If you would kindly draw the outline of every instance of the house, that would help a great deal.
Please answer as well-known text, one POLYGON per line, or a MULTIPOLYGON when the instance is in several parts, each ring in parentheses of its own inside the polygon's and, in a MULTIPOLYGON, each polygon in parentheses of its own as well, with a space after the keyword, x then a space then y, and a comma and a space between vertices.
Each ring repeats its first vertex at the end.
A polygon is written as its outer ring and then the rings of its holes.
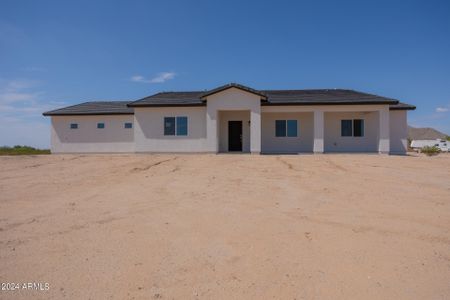
POLYGON ((366 152, 404 154, 407 149, 407 111, 415 109, 412 105, 401 103, 397 100, 350 90, 338 89, 306 90, 257 90, 238 84, 232 83, 207 91, 171 92, 158 93, 136 101, 96 102, 88 102, 47 112, 43 116, 51 116, 51 152, 56 153, 104 152, 208 152, 212 153, 233 152, 256 153, 289 153, 366 152))

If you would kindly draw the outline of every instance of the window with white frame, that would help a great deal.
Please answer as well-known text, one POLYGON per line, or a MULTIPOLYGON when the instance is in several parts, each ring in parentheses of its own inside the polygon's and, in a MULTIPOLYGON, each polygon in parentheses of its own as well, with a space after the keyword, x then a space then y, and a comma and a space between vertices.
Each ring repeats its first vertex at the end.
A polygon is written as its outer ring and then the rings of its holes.
POLYGON ((344 137, 363 137, 364 135, 364 120, 362 119, 352 119, 348 120, 341 120, 341 136, 344 137))
POLYGON ((297 120, 276 120, 275 123, 275 136, 278 137, 297 137, 298 135, 298 124, 297 120))
POLYGON ((164 117, 164 135, 169 136, 187 136, 188 134, 188 118, 185 116, 178 116, 174 117, 164 117))

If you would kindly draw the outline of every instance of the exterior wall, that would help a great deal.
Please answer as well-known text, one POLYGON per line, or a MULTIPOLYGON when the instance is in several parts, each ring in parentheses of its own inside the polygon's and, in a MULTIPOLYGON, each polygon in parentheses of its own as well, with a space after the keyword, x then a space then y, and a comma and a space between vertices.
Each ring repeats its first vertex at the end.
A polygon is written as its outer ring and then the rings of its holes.
POLYGON ((219 111, 240 111, 245 110, 250 111, 250 151, 253 153, 259 153, 261 150, 261 125, 260 112, 261 114, 260 96, 234 88, 230 88, 221 92, 208 96, 206 100, 207 104, 206 112, 207 111, 206 121, 207 133, 207 147, 208 151, 215 152, 219 152, 219 140, 220 136, 219 132, 220 128, 219 115, 219 111))
POLYGON ((90 152, 94 153, 107 152, 134 152, 134 129, 124 129, 124 123, 129 122, 133 123, 134 119, 133 115, 98 115, 92 116, 84 115, 82 116, 53 116, 51 119, 51 149, 52 153, 86 153, 90 152), (97 129, 97 123, 105 122, 105 129, 97 129), (78 123, 78 129, 70 129, 70 123, 78 123))
POLYGON ((261 153, 289 153, 312 152, 314 140, 313 133, 314 126, 313 113, 311 112, 298 112, 294 113, 263 113, 261 118, 262 120, 262 140, 261 153), (298 137, 275 137, 275 120, 297 120, 298 128, 297 127, 298 137))
POLYGON ((390 152, 393 154, 406 154, 407 150, 407 110, 391 110, 390 113, 390 152))
POLYGON ((207 107, 149 107, 135 108, 135 115, 53 116, 51 130, 51 149, 53 153, 116 152, 228 152, 228 120, 243 120, 243 152, 286 153, 313 152, 389 152, 395 154, 405 154, 407 147, 407 110, 388 111, 388 105, 341 105, 297 106, 261 106, 261 100, 259 96, 235 88, 231 88, 207 97, 207 107), (188 116, 188 136, 164 136, 164 117, 188 116), (341 119, 365 119, 364 137, 340 137, 340 123, 341 119), (299 122, 298 137, 275 137, 275 123, 277 119, 295 119, 299 122), (133 122, 133 129, 124 129, 124 122, 133 122), (105 129, 97 129, 97 122, 105 123, 105 129), (78 123, 79 129, 70 129, 70 123, 78 123))
POLYGON ((228 121, 242 121, 242 148, 243 152, 250 152, 250 124, 249 126, 250 118, 250 111, 220 111, 219 114, 219 152, 228 152, 228 121))
POLYGON ((378 152, 379 134, 379 112, 325 112, 324 123, 324 152, 378 152), (341 119, 364 119, 364 137, 341 137, 341 119))
POLYGON ((208 151, 206 136, 206 107, 143 107, 141 108, 135 108, 135 124, 134 128, 135 148, 135 152, 204 152, 208 151), (174 117, 176 116, 187 116, 188 120, 188 136, 164 136, 164 117, 174 117))

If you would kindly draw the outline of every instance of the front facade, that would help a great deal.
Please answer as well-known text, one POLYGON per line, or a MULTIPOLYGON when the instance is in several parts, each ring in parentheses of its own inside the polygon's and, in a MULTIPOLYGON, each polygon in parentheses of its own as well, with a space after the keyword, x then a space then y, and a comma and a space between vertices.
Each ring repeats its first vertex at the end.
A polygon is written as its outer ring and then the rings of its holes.
POLYGON ((318 153, 341 152, 365 152, 403 154, 407 151, 407 111, 416 108, 396 100, 349 90, 256 90, 237 84, 229 84, 209 91, 197 92, 170 92, 160 93, 132 102, 123 101, 109 102, 89 102, 44 113, 45 116, 51 116, 51 153, 146 152, 160 153, 167 152, 200 152, 221 153, 232 152, 255 153, 318 153))

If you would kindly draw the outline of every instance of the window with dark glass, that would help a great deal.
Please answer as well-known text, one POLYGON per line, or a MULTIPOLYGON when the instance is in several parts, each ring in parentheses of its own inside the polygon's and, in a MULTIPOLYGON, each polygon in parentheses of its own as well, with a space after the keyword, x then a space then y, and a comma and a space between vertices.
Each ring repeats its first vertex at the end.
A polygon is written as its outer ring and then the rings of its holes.
POLYGON ((287 120, 287 136, 290 137, 297 137, 297 120, 287 120))
POLYGON ((352 133, 352 120, 341 120, 341 136, 346 137, 346 136, 350 136, 350 138, 353 134, 352 133))
POLYGON ((176 117, 165 117, 164 120, 164 135, 188 136, 188 118, 185 116, 178 116, 176 117))
POLYGON ((179 136, 187 136, 188 128, 187 117, 183 116, 178 116, 180 117, 176 117, 176 134, 179 136))
POLYGON ((100 129, 104 129, 105 128, 105 124, 103 123, 97 123, 97 128, 100 129))
POLYGON ((70 125, 70 129, 78 129, 78 124, 76 123, 71 123, 70 125))
POLYGON ((364 120, 360 119, 354 119, 353 122, 353 135, 356 137, 360 137, 364 136, 364 120))
POLYGON ((128 123, 124 123, 124 128, 127 129, 131 129, 132 127, 132 123, 126 122, 128 123))
POLYGON ((286 121, 284 120, 277 120, 275 121, 276 131, 276 137, 285 137, 286 135, 286 121))
POLYGON ((298 128, 297 124, 297 120, 276 120, 275 123, 275 133, 276 137, 297 137, 298 135, 297 128, 298 128))
POLYGON ((164 120, 164 135, 175 135, 175 117, 165 117, 164 120))

